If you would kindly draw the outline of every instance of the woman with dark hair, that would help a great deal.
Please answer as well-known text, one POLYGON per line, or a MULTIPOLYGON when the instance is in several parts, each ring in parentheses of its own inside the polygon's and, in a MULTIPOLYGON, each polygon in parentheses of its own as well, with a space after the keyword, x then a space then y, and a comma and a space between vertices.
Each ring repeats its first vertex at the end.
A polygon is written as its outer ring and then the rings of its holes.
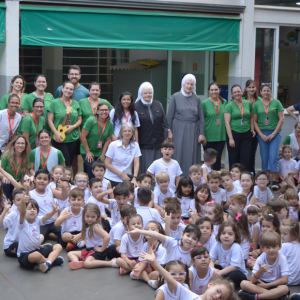
MULTIPOLYGON (((82 113, 78 102, 72 100, 74 89, 74 85, 71 81, 66 81, 63 85, 61 92, 60 97, 52 101, 50 107, 48 114, 48 123, 51 130, 52 142, 53 146, 61 151, 66 161, 66 166, 71 167, 74 156, 79 154, 80 141, 79 140, 79 127, 82 121, 82 113)), ((74 177, 77 174, 73 174, 74 177)))
POLYGON ((231 102, 226 105, 225 110, 224 116, 227 135, 227 145, 229 160, 229 167, 231 168, 232 164, 236 163, 240 163, 244 165, 247 171, 250 171, 251 167, 251 162, 249 158, 251 156, 252 146, 252 142, 253 138, 256 134, 253 123, 252 114, 252 106, 251 102, 242 99, 242 88, 236 84, 231 87, 231 93, 233 98, 231 102))
POLYGON ((140 124, 138 115, 136 111, 135 110, 135 106, 133 98, 131 93, 127 92, 124 92, 119 95, 118 101, 115 107, 115 108, 110 111, 110 119, 112 120, 114 127, 114 133, 116 137, 119 135, 120 129, 123 123, 128 122, 132 123, 132 124, 135 129, 135 134, 137 143, 138 141, 138 127, 140 127, 140 124))
POLYGON ((94 175, 92 172, 92 165, 94 161, 99 160, 104 161, 106 152, 110 141, 110 137, 114 136, 113 125, 109 117, 109 106, 105 103, 99 103, 96 111, 94 115, 86 120, 86 121, 81 132, 81 139, 80 152, 83 158, 87 173, 90 179, 94 177, 94 175))
POLYGON ((18 134, 22 134, 26 139, 29 143, 29 150, 31 153, 31 150, 36 148, 39 144, 38 134, 43 128, 44 123, 44 119, 40 116, 43 114, 44 108, 44 101, 39 98, 35 98, 32 104, 32 108, 33 112, 22 119, 18 130, 18 134))
POLYGON ((103 103, 107 104, 109 108, 109 110, 113 110, 113 106, 105 99, 99 98, 101 94, 101 88, 99 83, 97 82, 92 82, 89 86, 89 93, 90 97, 84 98, 78 101, 82 112, 82 118, 81 129, 82 129, 85 123, 88 118, 95 115, 97 108, 98 104, 103 103))
POLYGON ((20 100, 20 104, 18 109, 17 112, 18 113, 21 115, 23 114, 23 109, 22 96, 26 96, 23 93, 25 89, 25 82, 24 78, 20 75, 15 75, 11 80, 9 92, 2 97, 0 101, 0 110, 2 110, 9 107, 7 105, 9 97, 14 94, 18 95, 18 96, 20 100))
POLYGON ((220 96, 221 88, 217 82, 213 82, 209 85, 208 89, 210 97, 202 101, 202 108, 204 117, 205 125, 204 127, 205 131, 206 145, 203 146, 205 151, 208 147, 214 149, 218 152, 216 161, 213 165, 213 170, 221 170, 221 159, 223 150, 225 145, 226 137, 226 133, 224 115, 225 106, 227 105, 227 101, 220 96))

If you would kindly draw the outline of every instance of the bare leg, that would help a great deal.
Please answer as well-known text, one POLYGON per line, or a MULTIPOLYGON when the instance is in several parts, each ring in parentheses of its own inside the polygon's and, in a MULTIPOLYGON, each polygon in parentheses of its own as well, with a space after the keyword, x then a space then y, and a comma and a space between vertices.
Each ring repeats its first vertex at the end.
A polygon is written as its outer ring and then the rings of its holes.
POLYGON ((128 273, 132 271, 133 268, 126 263, 128 262, 125 262, 125 260, 121 258, 117 258, 116 263, 117 265, 123 269, 122 275, 123 273, 123 275, 128 273))
POLYGON ((108 267, 112 267, 112 261, 110 261, 96 260, 94 257, 90 256, 85 260, 84 264, 84 268, 95 268, 108 267))
POLYGON ((81 258, 81 251, 69 251, 67 255, 69 259, 71 262, 74 261, 79 261, 81 258))
POLYGON ((41 233, 40 235, 40 243, 41 245, 44 241, 44 237, 41 233))
POLYGON ((139 262, 136 266, 135 264, 134 271, 134 276, 136 277, 140 277, 140 274, 147 268, 147 264, 143 262, 139 262))
POLYGON ((71 233, 67 232, 65 232, 64 234, 63 232, 62 239, 64 242, 71 242, 71 240, 73 237, 73 235, 71 233))
POLYGON ((292 186, 292 187, 296 189, 296 186, 295 186, 293 177, 289 176, 286 180, 287 184, 292 186))
POLYGON ((158 271, 154 271, 150 273, 149 272, 149 276, 150 280, 158 280, 159 276, 159 272, 158 271))
POLYGON ((35 263, 40 264, 46 262, 47 260, 42 254, 36 251, 28 255, 28 261, 31 263, 35 263))
POLYGON ((49 233, 49 235, 47 237, 48 239, 56 241, 58 240, 58 237, 53 233, 49 233))
POLYGON ((57 244, 53 246, 53 250, 49 255, 47 259, 49 261, 52 263, 54 262, 62 251, 62 246, 59 244, 57 244))
POLYGON ((143 279, 146 283, 147 281, 147 284, 150 279, 148 274, 145 270, 141 273, 140 278, 143 279))

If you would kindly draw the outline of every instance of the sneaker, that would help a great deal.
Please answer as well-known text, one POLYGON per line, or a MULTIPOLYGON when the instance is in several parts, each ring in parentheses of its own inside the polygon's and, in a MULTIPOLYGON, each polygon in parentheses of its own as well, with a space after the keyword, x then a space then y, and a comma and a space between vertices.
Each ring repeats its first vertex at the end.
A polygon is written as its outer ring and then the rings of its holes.
POLYGON ((75 247, 76 249, 76 245, 72 244, 74 243, 68 242, 68 243, 66 247, 66 251, 68 252, 74 249, 75 247))
POLYGON ((135 280, 139 280, 140 278, 141 277, 137 277, 135 276, 133 270, 130 274, 131 279, 135 280))
POLYGON ((52 265, 48 262, 46 262, 38 264, 38 268, 41 272, 45 273, 49 272, 47 271, 50 270, 52 265))
POLYGON ((156 289, 158 288, 158 280, 150 280, 149 279, 148 284, 151 288, 156 289))
POLYGON ((119 267, 116 263, 117 258, 114 258, 111 260, 112 264, 113 269, 114 268, 118 268, 119 267))
POLYGON ((290 296, 290 300, 300 300, 300 294, 299 293, 295 293, 290 296))
POLYGON ((273 181, 272 184, 271 188, 273 189, 271 190, 278 190, 279 188, 279 186, 278 186, 276 181, 273 181))
POLYGON ((59 266, 63 264, 64 262, 64 261, 63 257, 60 256, 58 257, 57 258, 52 264, 52 266, 59 266))
POLYGON ((45 244, 39 246, 39 248, 43 249, 44 247, 48 247, 53 245, 49 243, 45 243, 45 244))
POLYGON ((70 262, 69 265, 70 269, 74 270, 79 269, 84 267, 84 262, 82 261, 72 261, 74 262, 70 262))
POLYGON ((243 291, 245 290, 240 290, 238 293, 239 298, 243 300, 255 300, 255 294, 253 294, 243 291))

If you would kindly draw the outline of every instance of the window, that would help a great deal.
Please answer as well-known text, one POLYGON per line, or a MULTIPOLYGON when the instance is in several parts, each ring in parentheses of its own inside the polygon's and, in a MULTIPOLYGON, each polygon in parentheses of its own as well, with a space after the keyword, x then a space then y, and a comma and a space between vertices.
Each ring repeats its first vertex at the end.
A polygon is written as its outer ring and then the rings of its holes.
POLYGON ((294 7, 298 7, 299 9, 299 5, 295 4, 300 1, 292 0, 294 1, 288 0, 255 0, 255 5, 259 5, 274 6, 294 7))

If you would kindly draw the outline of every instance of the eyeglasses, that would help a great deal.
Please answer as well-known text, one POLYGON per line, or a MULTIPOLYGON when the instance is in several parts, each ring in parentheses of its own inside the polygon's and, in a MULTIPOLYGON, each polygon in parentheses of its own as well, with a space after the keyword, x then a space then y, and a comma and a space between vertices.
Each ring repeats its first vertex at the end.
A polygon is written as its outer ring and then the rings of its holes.
POLYGON ((34 106, 34 108, 39 109, 44 109, 44 106, 34 106))
POLYGON ((89 181, 87 180, 75 180, 75 182, 82 183, 87 183, 89 181))
POLYGON ((14 144, 17 145, 25 145, 25 142, 21 143, 23 142, 18 142, 14 144))
POLYGON ((205 259, 211 258, 210 257, 210 255, 208 254, 204 255, 199 255, 194 257, 194 259, 200 260, 204 258, 205 259))
POLYGON ((81 75, 77 73, 78 74, 74 73, 70 73, 69 75, 71 76, 75 76, 76 77, 81 75))
POLYGON ((170 272, 170 275, 173 276, 185 276, 186 274, 186 272, 180 272, 178 273, 174 272, 170 272))

